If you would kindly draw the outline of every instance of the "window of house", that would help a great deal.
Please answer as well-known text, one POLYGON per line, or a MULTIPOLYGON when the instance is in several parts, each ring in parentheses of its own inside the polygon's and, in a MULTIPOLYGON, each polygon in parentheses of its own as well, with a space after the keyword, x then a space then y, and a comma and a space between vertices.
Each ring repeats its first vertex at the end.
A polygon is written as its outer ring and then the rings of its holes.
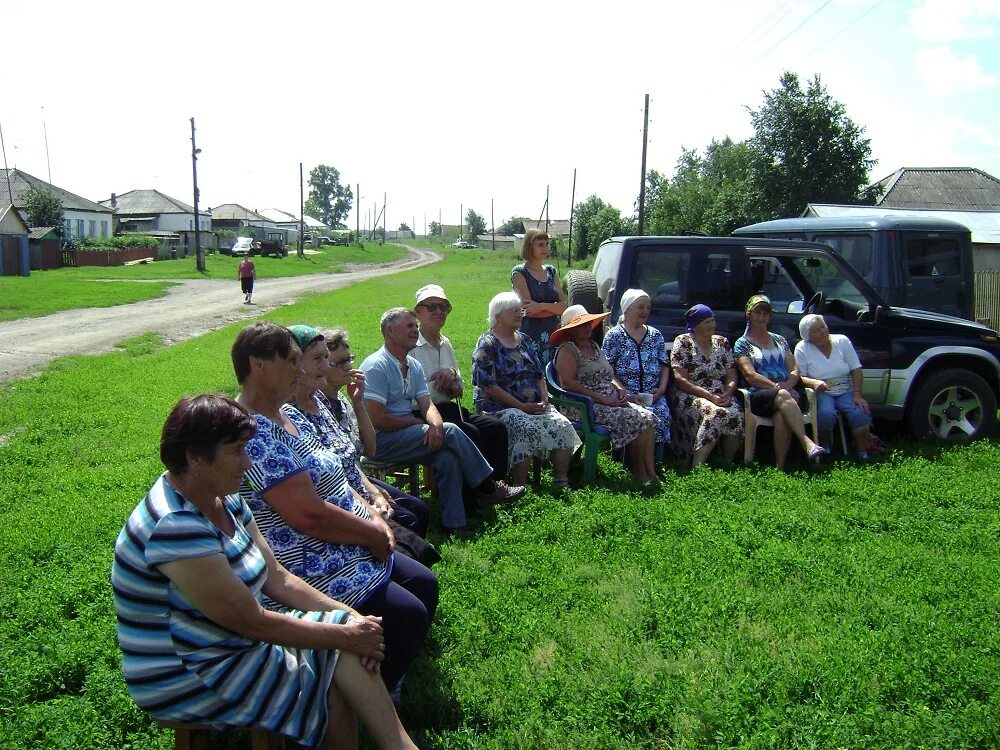
POLYGON ((108 220, 101 220, 101 237, 104 238, 108 237, 108 220))
POLYGON ((85 237, 85 220, 78 218, 76 231, 77 237, 81 238, 85 237))
POLYGON ((72 220, 68 219, 64 219, 65 229, 65 237, 67 240, 72 239, 73 235, 72 230, 72 220))
POLYGON ((88 225, 89 232, 89 236, 94 237, 97 235, 97 225, 96 220, 89 220, 88 225))

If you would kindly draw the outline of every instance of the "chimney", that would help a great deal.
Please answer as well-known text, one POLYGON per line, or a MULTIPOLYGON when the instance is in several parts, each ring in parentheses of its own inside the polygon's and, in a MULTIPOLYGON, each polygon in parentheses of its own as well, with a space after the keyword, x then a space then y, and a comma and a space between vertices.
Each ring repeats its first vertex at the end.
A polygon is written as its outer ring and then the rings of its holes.
POLYGON ((118 203, 116 194, 112 192, 110 201, 112 212, 116 213, 118 208, 118 203))

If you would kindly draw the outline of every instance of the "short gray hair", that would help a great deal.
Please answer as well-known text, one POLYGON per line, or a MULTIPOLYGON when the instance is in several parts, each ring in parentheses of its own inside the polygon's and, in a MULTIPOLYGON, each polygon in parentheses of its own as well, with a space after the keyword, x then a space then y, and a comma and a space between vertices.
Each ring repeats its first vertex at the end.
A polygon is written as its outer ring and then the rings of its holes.
POLYGON ((522 307, 522 302, 519 296, 513 291, 509 291, 500 293, 494 296, 489 304, 488 317, 488 323, 491 328, 494 325, 498 315, 509 310, 522 307))
POLYGON ((416 312, 406 307, 396 307, 387 311, 381 316, 380 323, 380 330, 384 338, 388 329, 401 321, 404 317, 409 316, 417 318, 416 312))
POLYGON ((811 331, 816 324, 821 322, 825 324, 825 320, 822 315, 816 314, 807 314, 801 318, 798 325, 800 338, 809 344, 811 331))
POLYGON ((320 331, 323 336, 330 351, 336 351, 343 347, 349 348, 348 334, 343 328, 334 328, 332 329, 325 329, 320 331))

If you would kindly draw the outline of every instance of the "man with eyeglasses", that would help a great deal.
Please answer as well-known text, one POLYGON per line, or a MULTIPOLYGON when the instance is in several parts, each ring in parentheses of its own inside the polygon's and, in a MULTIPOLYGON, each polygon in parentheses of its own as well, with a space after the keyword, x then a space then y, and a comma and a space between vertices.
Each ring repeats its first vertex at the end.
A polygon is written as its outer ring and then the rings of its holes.
POLYGON ((376 460, 390 462, 406 462, 417 461, 428 464, 434 469, 441 508, 442 524, 447 532, 461 538, 470 537, 463 497, 463 485, 474 488, 482 504, 506 503, 521 497, 525 492, 525 486, 514 486, 492 479, 493 468, 469 439, 454 423, 445 423, 431 399, 422 367, 410 354, 419 339, 419 324, 414 312, 406 308, 392 308, 382 315, 380 326, 385 345, 364 360, 360 368, 366 376, 365 405, 376 432, 376 460), (415 400, 419 410, 415 416, 411 407, 415 400))
MULTIPOLYGON (((431 399, 444 421, 457 425, 476 446, 494 469, 492 479, 505 480, 508 464, 508 438, 506 426, 501 420, 491 415, 472 413, 462 407, 458 400, 462 397, 464 384, 451 342, 441 331, 452 308, 443 288, 435 283, 417 289, 415 311, 419 320, 419 332, 417 345, 410 354, 421 364, 427 381, 431 399)), ((467 506, 476 501, 475 495, 466 490, 465 497, 467 506)))

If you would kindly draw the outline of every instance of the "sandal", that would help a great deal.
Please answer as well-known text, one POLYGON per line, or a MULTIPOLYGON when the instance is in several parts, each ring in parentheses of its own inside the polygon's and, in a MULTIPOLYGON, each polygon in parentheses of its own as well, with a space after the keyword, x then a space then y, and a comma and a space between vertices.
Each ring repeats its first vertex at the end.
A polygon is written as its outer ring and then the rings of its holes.
POLYGON ((808 452, 808 458, 811 460, 817 459, 824 455, 828 454, 830 452, 822 446, 817 444, 812 447, 808 452))

